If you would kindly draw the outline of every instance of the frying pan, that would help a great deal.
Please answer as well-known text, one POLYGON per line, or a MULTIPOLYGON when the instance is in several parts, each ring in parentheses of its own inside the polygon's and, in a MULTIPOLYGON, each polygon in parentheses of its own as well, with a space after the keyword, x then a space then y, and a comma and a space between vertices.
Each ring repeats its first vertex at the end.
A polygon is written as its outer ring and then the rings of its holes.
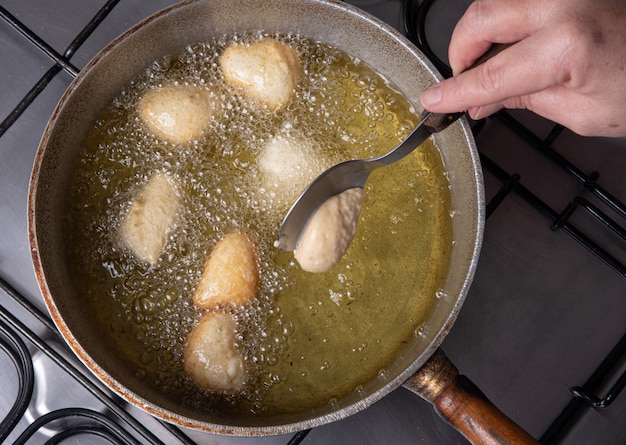
POLYGON ((385 24, 354 7, 333 0, 188 0, 157 13, 132 28, 101 51, 81 72, 69 87, 53 113, 44 133, 36 156, 30 184, 28 210, 29 237, 34 267, 45 302, 55 323, 72 350, 97 377, 127 401, 166 421, 207 432, 248 436, 278 434, 306 429, 348 416, 370 405, 403 384, 430 402, 473 443, 535 443, 533 438, 503 415, 447 360, 439 347, 455 320, 467 293, 477 264, 484 224, 484 203, 482 175, 477 151, 467 122, 463 119, 435 137, 448 173, 455 216, 453 222, 454 243, 448 273, 442 286, 444 290, 420 336, 415 336, 382 377, 363 385, 363 391, 343 397, 337 403, 302 412, 259 416, 237 416, 204 412, 181 404, 139 378, 99 337, 83 307, 72 281, 64 246, 63 215, 67 193, 76 160, 88 133, 101 112, 125 86, 152 62, 194 43, 226 34, 262 31, 299 34, 337 47, 360 59, 395 84, 419 111, 420 93, 427 86, 440 80, 440 75, 426 57, 405 38, 385 24))

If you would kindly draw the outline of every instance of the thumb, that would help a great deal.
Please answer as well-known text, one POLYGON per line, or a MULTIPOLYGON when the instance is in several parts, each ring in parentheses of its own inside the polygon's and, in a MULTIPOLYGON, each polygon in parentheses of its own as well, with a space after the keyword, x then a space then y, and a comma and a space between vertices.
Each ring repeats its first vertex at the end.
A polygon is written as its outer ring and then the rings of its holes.
POLYGON ((479 89, 475 76, 468 77, 465 73, 443 81, 428 88, 422 93, 421 98, 422 105, 427 111, 442 113, 458 112, 470 109, 475 110, 483 106, 493 102, 487 102, 487 97, 492 97, 491 93, 492 89, 483 87, 479 89))
MULTIPOLYGON (((442 98, 442 91, 441 82, 430 87, 423 91, 421 98, 422 105, 426 110, 433 111, 437 111, 437 107, 440 105, 442 98)), ((460 109, 455 111, 461 111, 460 109)))

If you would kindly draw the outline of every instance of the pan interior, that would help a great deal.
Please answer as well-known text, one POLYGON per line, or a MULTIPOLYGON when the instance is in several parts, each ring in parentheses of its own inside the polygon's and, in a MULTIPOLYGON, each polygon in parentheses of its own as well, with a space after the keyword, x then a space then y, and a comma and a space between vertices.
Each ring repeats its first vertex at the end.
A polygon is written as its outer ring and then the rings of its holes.
POLYGON ((460 123, 446 131, 437 141, 450 181, 454 210, 454 244, 452 248, 450 271, 442 287, 442 292, 431 317, 382 378, 368 383, 360 391, 330 405, 293 414, 283 414, 270 418, 238 416, 234 418, 200 412, 181 405, 143 382, 95 336, 87 314, 83 313, 68 270, 61 237, 63 217, 58 212, 65 207, 64 200, 75 161, 87 135, 101 111, 125 85, 148 65, 166 54, 178 51, 191 43, 234 32, 243 33, 264 30, 280 33, 295 33, 339 47, 347 53, 366 61, 369 66, 390 80, 419 108, 419 94, 425 86, 436 80, 436 74, 422 56, 399 36, 376 21, 351 8, 333 2, 309 1, 295 3, 287 1, 239 2, 235 7, 232 2, 217 0, 183 5, 149 20, 106 50, 81 74, 53 117, 44 137, 35 169, 31 202, 31 230, 35 235, 38 259, 45 276, 42 289, 53 317, 76 352, 97 375, 128 399, 161 417, 189 426, 218 432, 242 434, 273 433, 304 428, 348 415, 366 406, 397 386, 421 365, 440 342, 454 319, 467 289, 475 263, 481 227, 482 191, 475 151, 465 128, 460 123), (40 221, 35 230, 34 221, 40 221))

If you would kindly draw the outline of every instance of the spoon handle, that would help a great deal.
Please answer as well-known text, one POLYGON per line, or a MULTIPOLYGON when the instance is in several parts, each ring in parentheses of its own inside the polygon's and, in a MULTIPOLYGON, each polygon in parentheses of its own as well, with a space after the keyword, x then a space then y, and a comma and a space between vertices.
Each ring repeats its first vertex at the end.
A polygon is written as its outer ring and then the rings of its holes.
MULTIPOLYGON (((465 112, 445 113, 432 113, 425 110, 421 116, 420 122, 412 133, 401 144, 391 151, 377 158, 369 160, 367 170, 370 171, 382 166, 389 165, 405 157, 413 151, 427 138, 432 134, 440 132, 445 129, 465 114, 465 112)), ((484 63, 510 46, 512 44, 494 44, 465 71, 470 70, 484 63)))
POLYGON ((424 142, 429 136, 446 128, 463 115, 465 113, 452 113, 448 114, 432 113, 424 110, 420 122, 410 135, 398 146, 384 155, 368 160, 366 165, 368 171, 397 162, 412 152, 424 142))

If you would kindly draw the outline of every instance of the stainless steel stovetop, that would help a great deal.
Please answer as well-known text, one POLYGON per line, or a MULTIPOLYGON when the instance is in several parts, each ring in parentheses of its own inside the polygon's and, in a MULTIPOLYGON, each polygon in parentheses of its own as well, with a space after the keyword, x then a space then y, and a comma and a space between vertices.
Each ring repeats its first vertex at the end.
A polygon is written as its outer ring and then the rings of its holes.
MULTIPOLYGON (((626 206, 626 139, 582 138, 525 112, 503 113, 476 126, 477 142, 483 158, 489 215, 478 271, 462 312, 442 348, 462 372, 473 380, 498 407, 545 444, 626 444, 626 395, 618 393, 626 382, 626 206), (604 408, 592 407, 571 389, 578 386, 588 391, 604 408), (552 227, 570 203, 577 203, 575 212, 552 227)), ((105 4, 105 0, 0 0, 0 98, 0 388, 0 439, 12 444, 32 431, 32 444, 67 437, 63 443, 110 443, 104 438, 106 430, 114 443, 289 444, 462 444, 466 441, 434 413, 429 405, 402 387, 358 415, 301 434, 256 438, 223 437, 171 427, 128 405, 103 388, 71 354, 51 326, 31 267, 26 216, 29 176, 39 139, 51 113, 73 76, 55 67, 55 62, 20 33, 10 21, 19 21, 60 55, 105 4), (30 374, 30 362, 33 369, 33 393, 22 389, 30 374)), ((72 51, 70 63, 79 69, 108 42, 144 17, 175 2, 166 0, 107 2, 111 9, 81 45, 72 51)), ((470 0, 433 0, 426 19, 425 35, 435 54, 444 60, 449 34, 470 0)), ((403 4, 401 0, 351 0, 355 4, 403 31, 403 4)))

